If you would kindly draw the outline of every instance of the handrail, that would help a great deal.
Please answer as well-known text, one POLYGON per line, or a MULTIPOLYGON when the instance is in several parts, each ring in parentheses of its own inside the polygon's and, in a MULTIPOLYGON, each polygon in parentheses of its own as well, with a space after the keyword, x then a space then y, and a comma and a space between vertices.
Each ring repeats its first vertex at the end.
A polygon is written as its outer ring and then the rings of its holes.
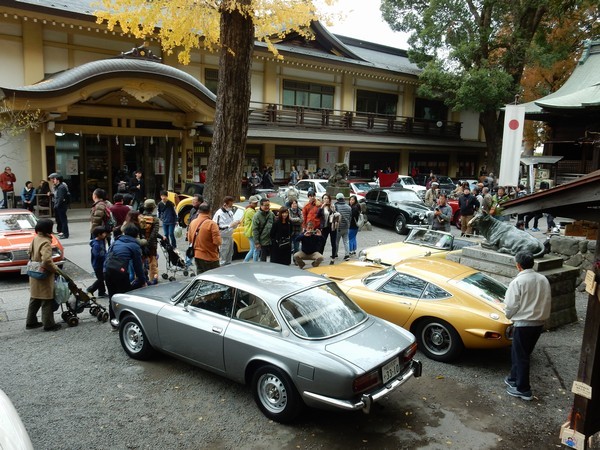
POLYGON ((460 138, 462 122, 423 119, 405 116, 399 116, 353 111, 328 109, 324 108, 312 108, 301 106, 288 106, 280 104, 257 102, 251 102, 251 111, 248 123, 252 126, 258 126, 262 125, 271 126, 316 128, 328 130, 338 130, 370 133, 375 134, 404 134, 460 138))

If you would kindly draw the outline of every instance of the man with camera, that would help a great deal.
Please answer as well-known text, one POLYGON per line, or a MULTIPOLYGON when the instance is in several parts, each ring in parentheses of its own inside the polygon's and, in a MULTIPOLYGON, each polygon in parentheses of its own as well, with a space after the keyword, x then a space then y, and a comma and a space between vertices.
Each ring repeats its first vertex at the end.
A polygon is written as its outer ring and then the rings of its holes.
POLYGON ((320 229, 315 230, 313 221, 308 221, 305 232, 296 237, 296 241, 301 242, 301 250, 295 253, 293 257, 295 262, 300 269, 303 269, 305 265, 304 260, 313 260, 312 266, 315 267, 319 266, 322 262, 324 258, 320 252, 320 248, 322 243, 322 238, 320 229))
POLYGON ((432 224, 432 229, 440 231, 449 232, 451 231, 452 209, 447 203, 447 199, 446 194, 440 194, 437 201, 438 203, 436 207, 435 207, 432 224))

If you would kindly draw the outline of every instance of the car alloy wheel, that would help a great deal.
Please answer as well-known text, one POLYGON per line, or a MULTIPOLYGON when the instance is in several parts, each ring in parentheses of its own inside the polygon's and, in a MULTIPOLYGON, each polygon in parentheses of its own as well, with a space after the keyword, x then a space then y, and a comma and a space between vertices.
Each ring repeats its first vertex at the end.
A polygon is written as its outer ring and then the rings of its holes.
POLYGON ((449 362, 457 358, 461 353, 464 347, 461 339, 459 335, 453 327, 445 321, 438 319, 428 319, 419 323, 416 328, 416 336, 418 340, 419 348, 425 355, 431 359, 442 362, 449 362))
POLYGON ((399 234, 405 233, 407 231, 406 224, 406 220, 403 214, 399 214, 399 215, 396 219, 394 225, 395 231, 399 234))
POLYGON ((153 355, 154 351, 147 338, 143 329, 137 320, 132 317, 128 317, 121 321, 119 332, 120 339, 122 346, 127 354, 132 358, 140 360, 147 360, 153 355))
POLYGON ((252 380, 254 398, 261 411, 268 417, 279 422, 289 422, 296 418, 301 411, 303 404, 293 384, 285 372, 274 366, 268 365, 259 368, 255 373, 252 380))

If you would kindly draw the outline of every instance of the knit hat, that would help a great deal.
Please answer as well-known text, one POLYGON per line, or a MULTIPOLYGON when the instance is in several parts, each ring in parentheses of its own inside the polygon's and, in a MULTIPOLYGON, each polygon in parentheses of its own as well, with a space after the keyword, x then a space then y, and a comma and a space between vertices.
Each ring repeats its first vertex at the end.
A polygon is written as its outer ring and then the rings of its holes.
POLYGON ((155 200, 151 199, 147 199, 144 203, 144 209, 152 211, 156 208, 156 204, 155 200))
POLYGON ((338 200, 343 199, 345 198, 343 193, 340 192, 336 194, 336 199, 338 200))

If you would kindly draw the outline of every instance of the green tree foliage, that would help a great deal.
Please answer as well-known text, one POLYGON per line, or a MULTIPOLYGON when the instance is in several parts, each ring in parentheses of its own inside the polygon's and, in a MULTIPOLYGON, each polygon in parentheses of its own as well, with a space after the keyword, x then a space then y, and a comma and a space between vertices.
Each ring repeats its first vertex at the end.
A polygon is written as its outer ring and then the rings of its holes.
POLYGON ((409 58, 423 69, 422 76, 423 85, 419 89, 419 95, 443 99, 446 105, 455 110, 469 109, 480 113, 479 121, 484 131, 488 150, 487 168, 494 169, 499 167, 503 115, 498 113, 501 107, 514 101, 515 95, 521 93, 520 83, 526 66, 533 57, 539 58, 546 53, 541 46, 535 46, 539 54, 532 51, 538 35, 546 32, 551 23, 570 16, 581 8, 582 0, 434 0, 430 1, 412 0, 382 0, 381 10, 384 19, 397 31, 411 32, 409 58))

